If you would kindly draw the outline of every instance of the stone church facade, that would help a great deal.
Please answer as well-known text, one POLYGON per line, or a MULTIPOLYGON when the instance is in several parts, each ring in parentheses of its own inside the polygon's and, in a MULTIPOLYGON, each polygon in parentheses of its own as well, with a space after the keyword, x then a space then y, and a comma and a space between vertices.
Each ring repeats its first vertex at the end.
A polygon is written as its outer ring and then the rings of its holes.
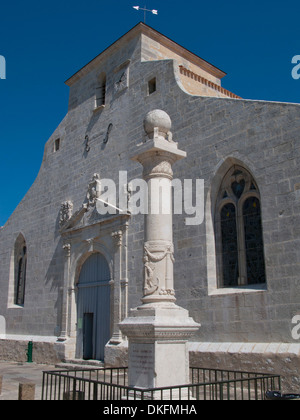
POLYGON ((142 295, 143 277, 151 273, 151 257, 143 250, 144 214, 120 210, 134 195, 131 180, 143 178, 141 165, 131 159, 136 153, 136 145, 145 141, 144 120, 149 111, 161 109, 171 117, 172 125, 168 135, 188 156, 173 165, 173 177, 182 182, 192 180, 194 201, 196 196, 196 180, 205 180, 200 221, 192 212, 173 214, 174 250, 174 277, 176 301, 202 326, 189 344, 191 365, 265 371, 281 374, 287 383, 294 386, 299 383, 300 351, 297 322, 300 311, 299 271, 300 205, 300 105, 243 99, 220 86, 225 73, 141 22, 66 81, 70 89, 68 113, 47 142, 40 171, 33 185, 0 232, 0 359, 24 360, 27 342, 33 339, 35 361, 46 362, 78 358, 103 360, 110 365, 127 364, 127 343, 118 326, 132 308, 138 306, 142 295), (119 195, 117 202, 108 201, 109 214, 100 214, 98 205, 104 179, 112 181, 119 195))

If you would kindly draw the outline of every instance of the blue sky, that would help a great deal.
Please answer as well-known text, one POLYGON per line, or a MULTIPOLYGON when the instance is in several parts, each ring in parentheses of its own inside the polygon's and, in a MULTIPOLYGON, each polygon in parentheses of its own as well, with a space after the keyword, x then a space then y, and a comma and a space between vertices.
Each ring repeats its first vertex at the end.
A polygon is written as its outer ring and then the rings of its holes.
POLYGON ((184 2, 177 0, 124 0, 84 0, 54 0, 50 1, 14 0, 10 2, 2 2, 0 12, 0 54, 6 59, 6 79, 0 80, 0 225, 5 223, 34 181, 41 165, 45 143, 67 112, 68 98, 68 88, 63 82, 103 50, 143 19, 143 13, 132 9, 136 5, 158 10, 158 15, 148 14, 146 23, 165 35, 226 72, 227 76, 223 79, 222 86, 244 98, 288 102, 300 102, 300 81, 291 77, 293 55, 300 55, 300 35, 299 26, 300 6, 299 1, 278 1, 254 0, 250 2, 216 0, 212 2, 193 0, 184 2))

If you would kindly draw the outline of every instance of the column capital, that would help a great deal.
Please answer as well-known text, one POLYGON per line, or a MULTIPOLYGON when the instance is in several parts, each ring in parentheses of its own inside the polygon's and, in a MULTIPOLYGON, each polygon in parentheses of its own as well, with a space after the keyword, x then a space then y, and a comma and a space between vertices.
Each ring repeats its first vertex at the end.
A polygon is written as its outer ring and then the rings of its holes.
POLYGON ((178 149, 177 143, 171 143, 167 140, 161 139, 151 139, 143 143, 138 144, 136 152, 138 153, 131 157, 132 160, 137 161, 143 165, 148 161, 156 157, 156 162, 163 159, 167 161, 172 165, 178 160, 186 157, 186 152, 178 149))
POLYGON ((131 159, 139 162, 144 166, 150 160, 156 158, 156 165, 160 159, 163 159, 171 165, 180 159, 186 157, 186 152, 179 149, 177 143, 173 141, 173 137, 171 131, 171 120, 168 114, 164 111, 157 109, 152 111, 148 112, 144 120, 145 139, 146 140, 137 145, 136 154, 131 159))

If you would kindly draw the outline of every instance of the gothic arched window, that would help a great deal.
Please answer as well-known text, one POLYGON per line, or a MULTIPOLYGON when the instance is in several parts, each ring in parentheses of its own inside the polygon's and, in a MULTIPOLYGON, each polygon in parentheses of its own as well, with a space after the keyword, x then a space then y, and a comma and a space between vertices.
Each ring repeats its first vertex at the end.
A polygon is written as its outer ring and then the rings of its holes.
POLYGON ((215 220, 216 241, 218 276, 218 287, 231 287, 255 284, 261 284, 266 282, 261 214, 260 196, 257 184, 249 172, 240 166, 234 165, 227 173, 224 178, 220 187, 216 205, 215 220))

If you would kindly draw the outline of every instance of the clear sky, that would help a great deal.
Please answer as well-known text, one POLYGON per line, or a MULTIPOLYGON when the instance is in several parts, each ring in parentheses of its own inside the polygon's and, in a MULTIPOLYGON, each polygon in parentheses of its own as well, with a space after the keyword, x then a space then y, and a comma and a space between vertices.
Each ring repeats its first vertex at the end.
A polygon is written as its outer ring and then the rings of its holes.
POLYGON ((244 98, 286 102, 300 102, 300 80, 292 79, 291 72, 295 64, 291 63, 293 57, 300 54, 300 0, 273 1, 267 0, 238 1, 234 0, 215 0, 211 2, 198 0, 181 1, 177 0, 124 0, 50 0, 14 0, 0 3, 0 55, 6 58, 6 78, 0 81, 0 226, 5 223, 34 181, 41 165, 45 143, 67 112, 68 88, 63 82, 144 18, 143 13, 132 8, 137 5, 158 10, 158 15, 147 14, 146 23, 162 33, 227 73, 221 85, 244 98))

